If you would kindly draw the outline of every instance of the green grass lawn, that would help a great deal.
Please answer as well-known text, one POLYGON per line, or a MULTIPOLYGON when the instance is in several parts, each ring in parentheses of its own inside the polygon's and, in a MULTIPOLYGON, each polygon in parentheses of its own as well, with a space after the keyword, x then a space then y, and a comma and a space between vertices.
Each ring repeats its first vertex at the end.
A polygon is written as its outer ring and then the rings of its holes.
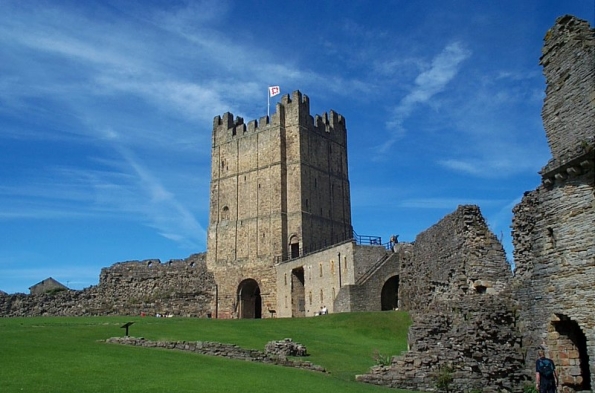
POLYGON ((0 319, 0 392, 269 392, 377 392, 381 391, 404 392, 354 382, 354 376, 366 372, 374 363, 374 350, 386 355, 397 355, 406 349, 406 338, 410 320, 406 313, 398 312, 334 314, 315 318, 250 320, 225 320, 178 318, 128 317, 89 317, 67 318, 52 317, 0 319), (130 336, 156 340, 212 341, 235 344, 245 348, 263 350, 268 341, 289 338, 306 346, 310 355, 306 360, 325 367, 331 374, 325 374, 302 370, 154 348, 145 348, 106 344, 105 339, 116 336, 123 336, 125 332, 120 326, 129 321, 135 322, 130 328, 130 336))

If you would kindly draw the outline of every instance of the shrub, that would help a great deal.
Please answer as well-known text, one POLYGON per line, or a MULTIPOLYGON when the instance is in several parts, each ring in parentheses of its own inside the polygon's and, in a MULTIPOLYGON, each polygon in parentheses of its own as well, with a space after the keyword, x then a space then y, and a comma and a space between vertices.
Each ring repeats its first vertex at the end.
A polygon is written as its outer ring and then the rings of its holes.
POLYGON ((439 391, 448 393, 451 392, 451 386, 450 386, 453 381, 453 374, 452 376, 453 369, 447 366, 443 366, 437 374, 436 379, 436 387, 439 391))
POLYGON ((385 355, 381 354, 378 350, 374 350, 372 357, 373 358, 376 365, 383 366, 390 366, 392 362, 392 357, 389 355, 385 355))

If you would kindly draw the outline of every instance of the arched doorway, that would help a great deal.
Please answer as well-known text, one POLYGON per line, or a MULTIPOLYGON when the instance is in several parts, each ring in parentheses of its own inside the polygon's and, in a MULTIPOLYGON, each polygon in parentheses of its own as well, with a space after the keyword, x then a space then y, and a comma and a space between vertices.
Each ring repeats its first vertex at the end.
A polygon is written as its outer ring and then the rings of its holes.
POLYGON ((300 256, 300 246, 299 239, 296 235, 292 235, 289 241, 289 251, 290 259, 296 258, 300 256))
POLYGON ((589 367, 589 357, 587 351, 587 340, 585 335, 578 323, 567 316, 560 314, 556 314, 556 318, 552 323, 553 332, 548 336, 557 339, 548 341, 552 357, 555 362, 560 377, 562 388, 567 387, 572 389, 572 391, 589 391, 592 387, 591 373, 589 367))
POLYGON ((241 282, 238 287, 237 297, 238 299, 238 317, 244 319, 258 319, 262 318, 262 300, 258 283, 253 279, 246 279, 241 282))
POLYGON ((399 276, 393 276, 387 280, 383 286, 381 293, 381 311, 392 310, 398 308, 398 298, 399 280, 399 276))

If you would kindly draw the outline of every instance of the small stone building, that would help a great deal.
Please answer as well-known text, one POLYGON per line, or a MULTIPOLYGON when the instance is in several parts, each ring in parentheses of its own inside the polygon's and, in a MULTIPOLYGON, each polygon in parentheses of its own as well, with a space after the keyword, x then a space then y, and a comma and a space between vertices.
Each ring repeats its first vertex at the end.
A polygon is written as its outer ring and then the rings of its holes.
POLYGON ((69 288, 59 282, 51 277, 50 277, 30 287, 29 288, 30 294, 41 294, 46 293, 50 291, 57 290, 68 290, 69 288))
POLYGON ((285 261, 276 266, 278 295, 276 311, 279 317, 301 317, 318 315, 323 307, 331 313, 341 312, 393 310, 398 307, 399 269, 401 262, 408 254, 405 250, 411 247, 403 242, 390 249, 383 245, 360 245, 354 238, 311 254, 285 261))

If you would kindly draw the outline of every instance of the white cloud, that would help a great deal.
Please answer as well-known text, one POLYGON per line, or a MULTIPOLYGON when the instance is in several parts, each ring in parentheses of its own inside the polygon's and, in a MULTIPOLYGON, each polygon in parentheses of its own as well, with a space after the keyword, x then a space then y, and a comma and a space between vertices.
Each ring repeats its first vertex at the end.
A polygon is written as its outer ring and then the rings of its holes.
POLYGON ((449 43, 438 55, 436 55, 433 59, 429 67, 418 75, 415 79, 413 86, 407 95, 401 99, 399 103, 392 112, 391 120, 386 123, 386 127, 391 134, 387 141, 382 144, 379 149, 381 153, 386 153, 395 142, 406 134, 406 130, 403 124, 406 119, 410 116, 414 110, 425 104, 436 95, 444 90, 450 81, 454 79, 459 71, 463 62, 471 56, 471 52, 460 42, 449 43))

